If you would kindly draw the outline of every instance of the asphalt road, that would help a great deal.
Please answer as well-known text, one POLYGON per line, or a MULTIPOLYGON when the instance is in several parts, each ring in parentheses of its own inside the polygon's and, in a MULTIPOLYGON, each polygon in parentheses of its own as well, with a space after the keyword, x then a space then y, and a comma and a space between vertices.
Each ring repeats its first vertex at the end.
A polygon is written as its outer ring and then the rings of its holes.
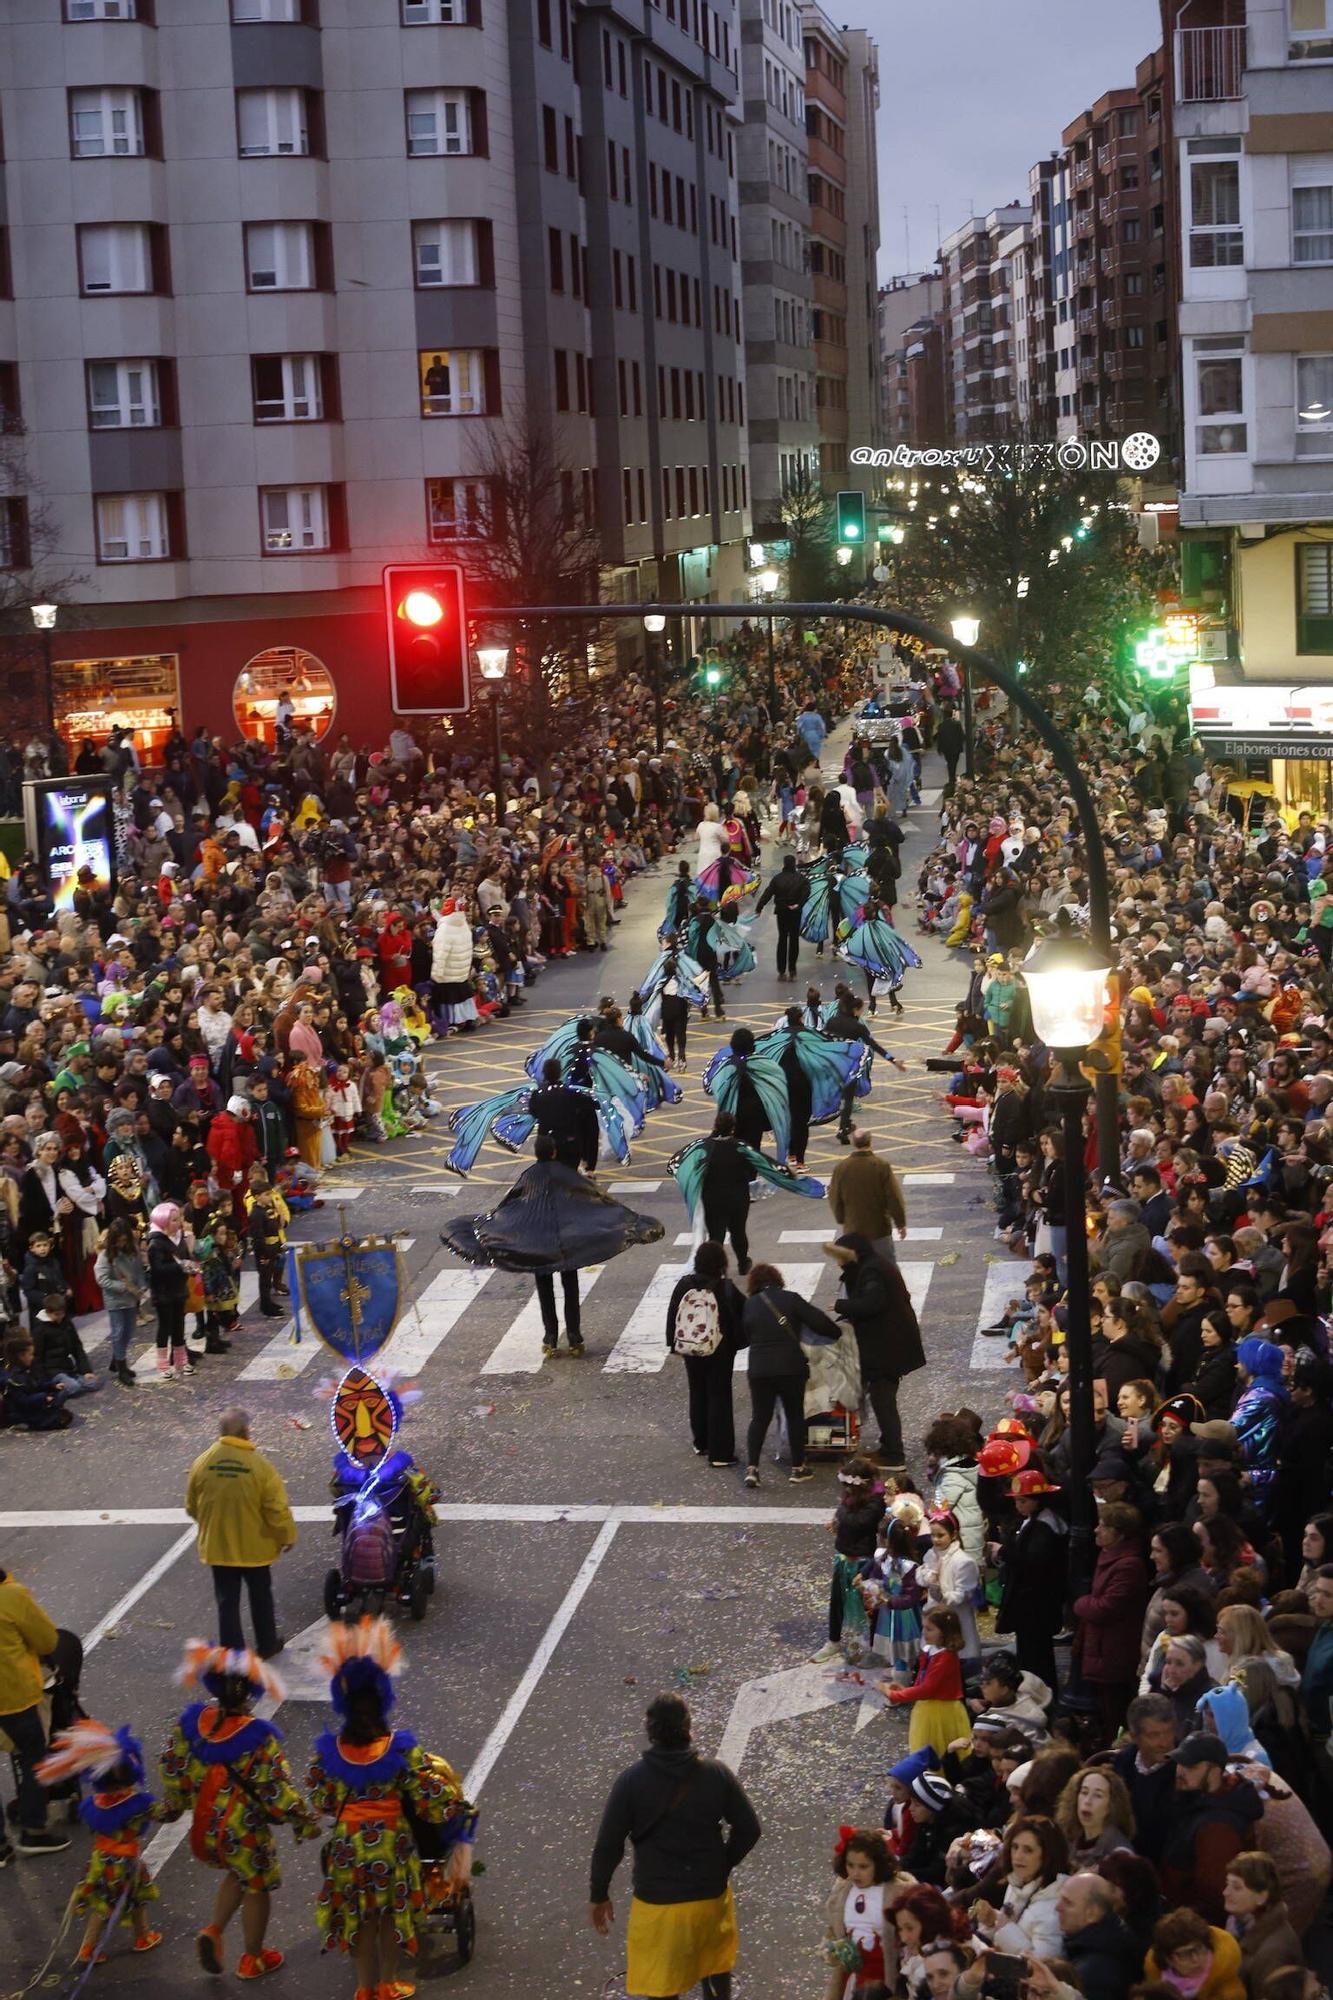
MULTIPOLYGON (((420 1626, 406 1624, 399 1716, 466 1774, 482 1805, 477 1954, 470 1967, 422 1966, 422 1992, 440 1977, 477 1996, 596 1995, 623 1965, 622 1939, 598 1940, 586 1923, 587 1859, 602 1800, 613 1775, 638 1753, 643 1704, 661 1686, 687 1690, 700 1744, 736 1762, 766 1829, 737 1883, 743 1946, 738 1994, 797 2000, 815 1990, 829 1850, 839 1820, 879 1820, 887 1766, 905 1748, 905 1726, 806 1665, 823 1636, 834 1465, 794 1490, 771 1461, 758 1495, 690 1453, 682 1374, 663 1347, 661 1302, 684 1258, 685 1211, 664 1164, 710 1117, 698 1078, 708 1056, 738 1021, 767 1030, 792 992, 775 981, 771 915, 756 927, 761 967, 729 993, 727 1025, 692 1024, 685 1102, 651 1115, 630 1166, 604 1178, 665 1223, 664 1241, 626 1253, 586 1286, 586 1359, 541 1363, 539 1326, 526 1279, 460 1268, 437 1240, 444 1214, 489 1203, 517 1171, 512 1157, 489 1146, 468 1184, 446 1174, 444 1118, 423 1136, 354 1152, 329 1180, 325 1210, 298 1218, 292 1234, 308 1241, 337 1234, 339 1200, 353 1229, 401 1233, 414 1294, 393 1345, 425 1393, 408 1417, 403 1440, 444 1490, 439 1590, 420 1626)), ((329 1538, 327 1402, 334 1357, 248 1311, 229 1357, 208 1357, 190 1385, 104 1392, 82 1405, 78 1428, 55 1438, 0 1433, 0 1559, 89 1644, 85 1705, 109 1722, 131 1721, 155 1751, 179 1702, 170 1680, 186 1638, 213 1630, 211 1595, 180 1508, 186 1470, 230 1404, 245 1402, 257 1441, 283 1470, 302 1538, 276 1571, 291 1694, 280 1716, 298 1772, 327 1713, 312 1666, 329 1538)), ((1022 1267, 996 1261, 983 1171, 953 1144, 922 1059, 943 1049, 966 975, 934 942, 917 940, 927 963, 906 985, 906 1018, 877 1015, 879 1038, 911 1065, 907 1077, 879 1065, 864 1118, 906 1179, 912 1237, 899 1254, 922 1320, 930 1366, 904 1384, 902 1402, 910 1460, 932 1415, 964 1399, 992 1412, 1005 1381, 978 1329, 1021 1284, 1022 1267)), ((611 951, 552 966, 513 1019, 436 1047, 429 1058, 445 1105, 467 1102, 518 1080, 523 1057, 563 1019, 608 990, 623 999, 649 964, 671 869, 633 883, 611 951)), ((155 1998, 204 1984, 191 1945, 212 1896, 212 1878, 191 1860, 180 1822, 154 1849, 167 1943, 147 1960, 119 1952, 95 1982, 155 1998)), ((66 1855, 20 1862, 0 1877, 0 1950, 16 1986, 40 1968, 86 1851, 81 1834, 66 1855)), ((314 1929, 315 1851, 290 1846, 270 1939, 289 1953, 275 1984, 294 1996, 354 1987, 351 1965, 320 1958, 314 1929)), ((775 1195, 752 1210, 752 1246, 828 1307, 837 1285, 819 1244, 832 1233, 826 1204, 775 1195)), ((935 832, 937 788, 909 819, 901 925, 912 938, 916 863, 935 832)), ((808 1170, 824 1179, 841 1153, 828 1126, 811 1137, 808 1170)), ((831 988, 835 970, 803 947, 800 971, 831 988)), ((618 1912, 628 1906, 628 1868, 615 1883, 618 1912)))

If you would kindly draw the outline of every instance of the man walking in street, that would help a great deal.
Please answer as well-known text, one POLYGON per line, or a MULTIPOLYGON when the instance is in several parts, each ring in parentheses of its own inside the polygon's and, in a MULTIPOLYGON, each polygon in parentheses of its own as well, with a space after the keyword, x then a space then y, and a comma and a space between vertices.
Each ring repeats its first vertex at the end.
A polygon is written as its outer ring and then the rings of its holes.
POLYGON ((781 870, 772 876, 761 892, 754 906, 756 916, 769 901, 773 902, 777 927, 777 972, 779 980, 795 980, 801 915, 810 891, 809 883, 798 867, 795 854, 785 853, 781 870))
POLYGON ((850 1156, 839 1162, 830 1179, 828 1197, 835 1220, 846 1233, 858 1233, 868 1238, 877 1253, 888 1262, 896 1262, 894 1231, 901 1238, 906 1238, 907 1222, 903 1189, 892 1163, 874 1151, 871 1132, 858 1128, 853 1135, 850 1156))
POLYGON ((701 1756, 691 1743, 691 1715, 683 1698, 675 1692, 656 1695, 645 1713, 649 1749, 617 1778, 608 1797, 593 1850, 590 1879, 590 1919, 599 1936, 609 1935, 614 1914, 609 1885, 629 1839, 633 1844, 633 1892, 627 1931, 627 2000, 679 2000, 700 1981, 704 2000, 730 2000, 738 1942, 730 1875, 760 1839, 761 1825, 739 1780, 724 1764, 701 1756))
POLYGON ((241 1583, 247 1588, 256 1649, 264 1660, 278 1655, 285 1644, 276 1627, 270 1565, 297 1540, 297 1532, 282 1477, 250 1440, 248 1413, 236 1407, 222 1414, 219 1439, 195 1461, 188 1476, 185 1509, 197 1525, 199 1559, 211 1568, 218 1615, 220 1644, 239 1651, 245 1646, 240 1613, 241 1583))
POLYGON ((735 1119, 731 1113, 718 1112, 712 1133, 705 1142, 707 1160, 700 1188, 706 1238, 723 1244, 729 1235, 737 1260, 738 1275, 745 1276, 749 1270, 748 1219, 751 1185, 757 1172, 740 1151, 735 1119))
POLYGON ((946 796, 952 794, 956 785, 958 765, 965 747, 965 733, 951 705, 944 704, 936 733, 936 748, 945 759, 947 771, 946 796))

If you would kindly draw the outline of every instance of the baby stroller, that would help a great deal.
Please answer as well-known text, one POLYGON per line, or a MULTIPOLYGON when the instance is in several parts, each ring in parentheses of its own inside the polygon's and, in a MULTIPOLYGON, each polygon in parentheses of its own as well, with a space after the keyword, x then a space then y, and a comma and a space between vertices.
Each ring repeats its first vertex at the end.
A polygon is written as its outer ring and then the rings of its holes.
MULTIPOLYGON (((53 1653, 42 1661, 44 1673, 43 1718, 48 1744, 54 1735, 85 1716, 79 1697, 84 1651, 81 1640, 71 1632, 57 1627, 57 1644, 53 1653)), ((47 1788, 47 1798, 53 1806, 65 1806, 66 1818, 76 1820, 81 1795, 78 1774, 47 1788)), ((18 1804, 16 1796, 7 1804, 5 1816, 12 1825, 18 1822, 18 1804)), ((17 1785, 18 1773, 17 1758, 11 1753, 11 1766, 17 1785)), ((0 1746, 9 1746, 0 1724, 0 1746)))
POLYGON ((432 1529, 434 1489, 408 1452, 395 1451, 368 1471, 352 1465, 340 1454, 331 1484, 334 1497, 334 1532, 340 1539, 340 1561, 326 1572, 323 1609, 332 1621, 379 1615, 396 1603, 405 1606, 414 1621, 421 1621, 437 1581, 432 1529))
MULTIPOLYGON (((470 1864, 462 1873, 454 1866, 460 1835, 474 1831, 475 1819, 470 1826, 458 1812, 442 1824, 432 1824, 413 1818, 412 1833, 420 1857, 424 1906, 416 1922, 423 1955, 435 1956, 442 1941, 452 1937, 459 1965, 469 1963, 475 1950, 476 1918, 471 1889, 470 1864)), ((470 1862, 470 1848, 462 1850, 470 1862)))

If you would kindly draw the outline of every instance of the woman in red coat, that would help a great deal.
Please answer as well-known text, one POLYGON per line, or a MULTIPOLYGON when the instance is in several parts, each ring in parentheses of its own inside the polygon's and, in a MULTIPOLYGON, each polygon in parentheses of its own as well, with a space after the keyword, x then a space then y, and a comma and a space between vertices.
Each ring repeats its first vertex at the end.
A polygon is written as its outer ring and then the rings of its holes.
POLYGON ((213 1177, 220 1192, 231 1201, 233 1222, 243 1234, 247 1225, 244 1199, 250 1167, 259 1156, 258 1142, 251 1122, 248 1100, 237 1095, 228 1099, 226 1109, 212 1117, 205 1146, 213 1167, 213 1177))
POLYGON ((1074 1650, 1083 1678, 1095 1688, 1108 1744, 1115 1738, 1135 1688, 1142 1626, 1149 1595, 1148 1572, 1142 1549, 1143 1523, 1137 1510, 1123 1502, 1110 1502, 1101 1508, 1094 1536, 1099 1550, 1090 1592, 1076 1599, 1073 1608, 1076 1624, 1074 1650))
POLYGON ((400 912, 393 912, 386 918, 376 941, 376 951, 380 967, 380 981, 382 997, 387 1000, 396 987, 410 983, 412 936, 400 912))

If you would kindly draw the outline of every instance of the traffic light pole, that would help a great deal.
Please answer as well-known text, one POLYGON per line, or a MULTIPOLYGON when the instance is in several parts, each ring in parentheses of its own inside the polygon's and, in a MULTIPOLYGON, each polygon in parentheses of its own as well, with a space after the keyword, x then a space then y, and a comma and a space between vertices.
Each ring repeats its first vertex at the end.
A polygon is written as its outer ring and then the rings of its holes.
MULTIPOLYGON (((956 659, 1002 691, 1051 752, 1077 812, 1088 869, 1090 938, 1113 965, 1116 959, 1111 939, 1109 870, 1096 806, 1075 748, 1016 674, 976 647, 962 646, 950 633, 915 614, 899 608, 837 603, 772 603, 768 614, 794 620, 838 618, 916 637, 956 659)), ((607 621, 635 619, 654 614, 677 619, 689 614, 689 606, 662 604, 506 607, 492 611, 472 609, 473 623, 508 623, 522 619, 607 621)), ((1098 1090, 1097 1095, 1097 1147, 1099 1179, 1119 1179, 1118 1109, 1110 1090, 1098 1090)), ((746 604, 709 604, 709 616, 744 621, 754 616, 754 602, 746 604)), ((1067 1217, 1070 1230, 1080 1225, 1078 1216, 1067 1217)))

